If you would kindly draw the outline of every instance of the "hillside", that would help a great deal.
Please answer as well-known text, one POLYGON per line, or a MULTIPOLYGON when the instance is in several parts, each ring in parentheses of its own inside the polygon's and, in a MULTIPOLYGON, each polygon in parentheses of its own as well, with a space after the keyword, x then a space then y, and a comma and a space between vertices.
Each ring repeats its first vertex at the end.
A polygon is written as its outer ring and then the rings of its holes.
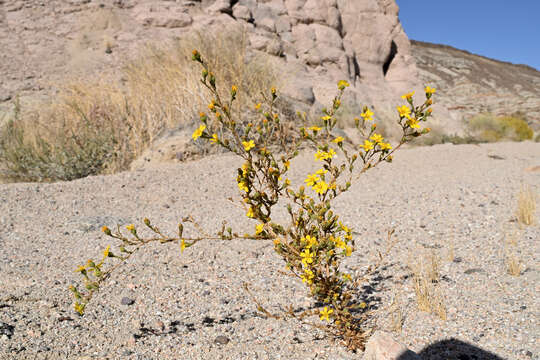
POLYGON ((421 80, 425 83, 433 84, 439 90, 440 100, 449 111, 455 121, 466 119, 483 112, 489 112, 499 115, 508 115, 519 111, 525 115, 531 127, 536 131, 540 131, 540 72, 531 67, 504 62, 477 55, 445 45, 441 45, 411 40, 412 54, 415 58, 421 80))

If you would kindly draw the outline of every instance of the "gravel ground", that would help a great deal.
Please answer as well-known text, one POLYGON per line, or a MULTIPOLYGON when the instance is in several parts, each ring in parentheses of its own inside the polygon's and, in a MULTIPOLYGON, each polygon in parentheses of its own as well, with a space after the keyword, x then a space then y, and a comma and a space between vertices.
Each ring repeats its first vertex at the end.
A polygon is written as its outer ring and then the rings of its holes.
MULTIPOLYGON (((298 310, 312 305, 301 283, 278 273, 284 265, 274 253, 270 241, 203 242, 181 253, 178 244, 152 245, 137 255, 118 271, 95 297, 83 318, 74 313, 67 286, 79 280, 75 268, 91 257, 96 258, 111 240, 100 233, 100 226, 137 222, 147 216, 163 230, 174 232, 178 219, 191 213, 204 228, 216 231, 226 219, 241 233, 254 227, 240 209, 225 199, 237 195, 234 174, 238 160, 229 156, 215 156, 183 164, 163 164, 150 169, 51 184, 0 184, 0 359, 361 359, 361 354, 350 353, 318 331, 294 321, 268 320, 257 315, 253 304, 241 286, 248 281, 254 294, 273 312, 290 304, 298 310)), ((364 299, 375 312, 379 327, 388 331, 396 313, 390 305, 394 298, 404 318, 401 330, 396 328, 393 336, 426 359, 446 358, 441 353, 431 354, 425 347, 452 337, 506 359, 539 359, 539 280, 539 224, 520 230, 516 253, 525 266, 519 278, 506 274, 504 262, 504 236, 517 226, 513 216, 521 183, 530 184, 538 194, 540 187, 540 172, 530 170, 540 164, 540 144, 528 142, 454 146, 442 145, 401 150, 393 164, 384 164, 361 177, 347 194, 335 202, 344 222, 356 230, 358 250, 344 265, 352 271, 362 271, 386 245, 386 232, 394 227, 398 243, 364 299), (408 264, 425 252, 438 254, 442 279, 439 284, 447 310, 447 321, 418 310, 408 264)), ((302 183, 304 173, 315 169, 311 154, 303 154, 291 165, 293 182, 302 183)))

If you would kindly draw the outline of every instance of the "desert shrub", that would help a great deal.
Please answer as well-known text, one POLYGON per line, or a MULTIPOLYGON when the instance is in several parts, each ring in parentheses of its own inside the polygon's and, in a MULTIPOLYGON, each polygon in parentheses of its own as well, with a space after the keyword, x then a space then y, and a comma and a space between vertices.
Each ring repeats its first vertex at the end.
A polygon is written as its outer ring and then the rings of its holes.
POLYGON ((15 106, 15 115, 4 124, 0 132, 0 177, 10 181, 33 181, 70 180, 102 172, 118 156, 117 145, 120 135, 114 126, 114 122, 108 116, 108 112, 96 108, 91 111, 84 112, 74 104, 70 104, 63 110, 53 115, 42 112, 26 114, 26 118, 21 120, 19 106, 15 106), (47 127, 43 122, 47 120, 51 120, 47 127))
POLYGON ((128 168, 130 163, 152 144, 166 129, 191 128, 198 119, 199 110, 211 101, 210 96, 205 93, 190 58, 186 55, 195 43, 213 55, 211 66, 222 81, 220 92, 236 83, 243 89, 231 110, 238 114, 239 121, 247 123, 254 114, 255 97, 278 81, 275 70, 262 56, 248 53, 246 35, 242 28, 236 27, 217 33, 210 32, 188 35, 170 47, 149 47, 136 59, 126 64, 122 72, 123 83, 101 80, 68 82, 59 86, 59 93, 52 102, 25 109, 18 109, 17 114, 0 129, 0 176, 11 180, 40 181, 69 180, 94 174, 115 172, 128 168))
POLYGON ((234 173, 242 199, 240 203, 246 212, 246 216, 256 222, 254 233, 240 235, 224 224, 221 230, 214 236, 209 235, 189 216, 182 219, 174 236, 167 236, 146 217, 143 221, 146 228, 138 229, 132 224, 126 226, 127 234, 123 233, 120 227, 114 232, 103 226, 103 232, 119 243, 116 248, 107 247, 99 261, 90 261, 76 270, 82 275, 84 288, 69 287, 75 298, 75 310, 82 315, 91 298, 118 266, 147 244, 153 242, 179 242, 182 251, 204 240, 230 240, 238 238, 273 241, 275 253, 282 258, 293 277, 305 284, 309 295, 315 300, 315 307, 297 315, 291 310, 279 315, 270 313, 253 295, 258 310, 265 316, 280 318, 295 318, 310 324, 306 319, 317 316, 328 325, 314 324, 333 336, 342 339, 347 347, 354 350, 363 348, 366 331, 363 325, 368 315, 366 303, 358 301, 355 295, 360 291, 363 280, 381 264, 381 260, 369 267, 366 274, 356 277, 341 270, 340 264, 356 250, 352 229, 343 223, 332 209, 332 201, 351 187, 352 179, 384 162, 391 162, 393 153, 412 139, 429 132, 429 128, 421 129, 420 125, 431 116, 432 94, 436 91, 428 86, 425 90, 426 101, 415 107, 412 93, 403 96, 407 104, 398 107, 398 124, 403 132, 398 144, 390 145, 378 131, 371 110, 365 107, 354 124, 364 140, 359 149, 346 147, 342 136, 334 137, 331 132, 337 124, 336 113, 340 107, 343 91, 350 85, 344 80, 338 82, 338 94, 319 120, 296 129, 296 136, 291 138, 284 128, 287 122, 274 107, 279 96, 275 87, 263 95, 263 102, 255 105, 258 118, 243 126, 232 110, 240 91, 236 85, 222 92, 210 65, 203 59, 198 51, 194 51, 192 59, 202 67, 201 82, 213 97, 208 106, 209 113, 200 112, 200 124, 191 137, 196 141, 201 139, 235 154, 245 161, 234 173), (306 177, 303 185, 297 187, 286 177, 293 159, 297 156, 302 145, 308 145, 314 152, 314 158, 322 167, 306 177), (289 223, 278 223, 273 220, 273 209, 280 199, 286 199, 289 223), (199 236, 184 236, 185 225, 198 232, 199 236), (269 144, 279 144, 281 153, 272 150, 269 144), (144 237, 143 232, 154 233, 149 237, 144 237))
POLYGON ((503 140, 520 141, 532 139, 533 133, 524 118, 516 116, 501 116, 497 117, 491 114, 480 114, 469 120, 468 127, 474 137, 475 137, 482 142, 494 142, 503 140))

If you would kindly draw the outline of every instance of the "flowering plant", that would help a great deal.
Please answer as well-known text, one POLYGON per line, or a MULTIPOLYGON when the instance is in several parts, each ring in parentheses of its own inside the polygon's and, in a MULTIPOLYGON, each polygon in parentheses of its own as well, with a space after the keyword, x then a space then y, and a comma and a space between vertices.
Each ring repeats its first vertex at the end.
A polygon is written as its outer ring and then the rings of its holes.
MULTIPOLYGON (((377 132, 377 127, 373 120, 374 113, 366 106, 354 123, 364 140, 358 150, 346 145, 344 137, 332 135, 337 122, 335 115, 341 105, 342 96, 349 83, 343 80, 338 82, 338 92, 329 108, 323 110, 323 116, 314 125, 300 127, 295 137, 287 141, 280 113, 276 109, 277 90, 273 88, 255 108, 259 115, 257 121, 245 125, 236 121, 231 109, 239 91, 236 86, 232 86, 229 93, 224 95, 218 92, 215 77, 199 52, 193 51, 193 60, 202 66, 201 81, 215 98, 208 106, 209 113, 200 112, 201 125, 192 134, 193 141, 203 140, 224 148, 242 158, 245 162, 236 172, 236 180, 246 215, 256 222, 253 234, 240 235, 225 227, 215 236, 206 235, 191 217, 185 217, 179 225, 177 236, 166 236, 145 217, 143 224, 157 236, 150 238, 141 238, 134 225, 128 225, 129 236, 124 235, 119 228, 114 234, 107 226, 102 229, 105 234, 119 241, 118 254, 107 247, 100 262, 90 261, 76 270, 83 276, 85 291, 70 287, 76 299, 75 310, 81 314, 95 292, 116 267, 149 242, 179 242, 182 251, 202 240, 242 238, 273 241, 275 251, 284 261, 288 270, 306 285, 310 295, 318 302, 316 307, 301 314, 288 311, 283 317, 294 317, 302 320, 316 314, 325 325, 317 325, 343 340, 349 349, 362 348, 365 340, 365 330, 362 326, 366 304, 355 301, 354 293, 361 281, 340 269, 341 262, 356 250, 352 229, 342 222, 331 206, 332 200, 348 190, 355 174, 361 174, 383 162, 391 162, 393 153, 410 140, 429 132, 429 128, 420 129, 420 123, 426 121, 431 114, 432 96, 436 89, 425 87, 426 100, 421 106, 414 106, 412 92, 402 97, 408 103, 397 108, 402 135, 400 141, 393 145, 377 132), (321 168, 306 177, 302 186, 294 187, 287 177, 291 162, 304 144, 314 149, 314 159, 321 168), (283 225, 272 220, 272 209, 282 197, 288 200, 289 223, 283 225), (200 237, 184 237, 183 232, 186 223, 192 223, 200 233, 200 237), (107 258, 121 260, 116 265, 105 269, 107 258), (280 144, 281 153, 272 150, 272 144, 280 144)), ((257 301, 258 309, 268 316, 276 316, 268 312, 257 301)))

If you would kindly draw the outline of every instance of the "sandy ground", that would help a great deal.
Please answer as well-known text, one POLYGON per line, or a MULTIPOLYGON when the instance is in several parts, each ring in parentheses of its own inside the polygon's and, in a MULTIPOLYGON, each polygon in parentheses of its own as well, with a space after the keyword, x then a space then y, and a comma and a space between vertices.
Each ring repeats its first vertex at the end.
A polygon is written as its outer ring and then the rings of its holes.
MULTIPOLYGON (((159 165, 155 168, 52 184, 2 184, 0 190, 0 359, 357 359, 362 357, 329 340, 323 333, 295 321, 267 320, 255 314, 255 307, 241 286, 248 281, 255 295, 273 312, 290 304, 297 309, 312 305, 301 282, 279 274, 284 264, 273 252, 271 241, 202 242, 180 254, 179 244, 153 245, 133 257, 97 294, 84 317, 74 314, 67 286, 78 281, 75 268, 91 257, 96 258, 111 241, 98 230, 103 225, 139 223, 146 215, 163 230, 174 233, 178 219, 191 213, 205 228, 215 232, 225 219, 241 233, 255 226, 244 216, 244 212, 225 198, 238 195, 233 175, 240 161, 230 156, 215 156, 187 163, 159 165)), ((380 328, 388 330, 395 315, 388 310, 393 298, 403 314, 403 329, 394 332, 394 337, 421 354, 424 359, 475 359, 470 353, 453 357, 427 349, 450 337, 503 359, 539 359, 539 308, 539 224, 518 231, 515 253, 524 266, 520 277, 509 276, 504 269, 505 235, 516 231, 514 216, 520 185, 529 183, 537 194, 540 189, 540 172, 530 169, 540 165, 540 143, 525 142, 478 145, 444 145, 406 149, 397 155, 393 164, 385 164, 361 177, 347 194, 337 200, 335 206, 344 222, 356 230, 358 249, 345 265, 349 270, 361 272, 385 246, 386 231, 394 227, 398 242, 373 287, 373 292, 362 295, 372 309, 379 309, 376 320, 380 328), (441 287, 448 320, 418 310, 408 264, 425 252, 435 253, 440 260, 441 287)), ((316 168, 311 154, 303 154, 291 165, 293 183, 300 184, 307 172, 316 168)), ((284 219, 282 210, 276 217, 284 219)))

